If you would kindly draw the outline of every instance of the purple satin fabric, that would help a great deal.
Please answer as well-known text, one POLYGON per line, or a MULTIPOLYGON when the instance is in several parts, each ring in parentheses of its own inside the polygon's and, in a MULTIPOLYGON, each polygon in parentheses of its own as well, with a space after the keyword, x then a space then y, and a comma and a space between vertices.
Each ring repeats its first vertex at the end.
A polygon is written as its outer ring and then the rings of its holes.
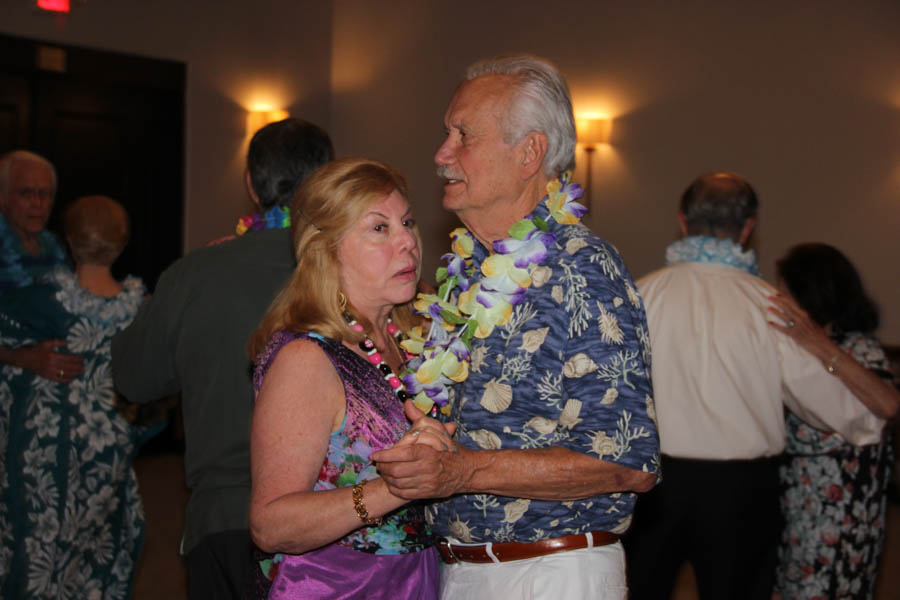
POLYGON ((361 552, 335 544, 331 544, 321 549, 298 555, 285 555, 283 562, 278 565, 278 572, 269 592, 269 599, 281 600, 296 599, 330 599, 437 600, 439 593, 440 572, 438 554, 435 548, 406 554, 380 555, 361 552))

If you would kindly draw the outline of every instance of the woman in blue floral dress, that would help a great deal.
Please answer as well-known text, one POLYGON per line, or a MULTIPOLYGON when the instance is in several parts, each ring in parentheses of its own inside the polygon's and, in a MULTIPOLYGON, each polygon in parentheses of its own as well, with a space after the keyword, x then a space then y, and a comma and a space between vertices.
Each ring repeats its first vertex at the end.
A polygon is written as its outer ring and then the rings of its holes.
POLYGON ((24 369, 4 364, 0 384, 0 598, 107 599, 130 598, 133 576, 143 541, 144 518, 131 461, 146 430, 134 427, 118 412, 110 368, 110 339, 133 319, 146 292, 140 280, 131 276, 120 282, 113 279, 109 268, 124 248, 129 233, 127 216, 120 204, 108 198, 95 196, 76 200, 65 213, 65 230, 76 264, 76 273, 61 268, 52 272, 41 282, 0 295, 0 343, 12 347, 32 345, 46 339, 66 339, 66 350, 84 357, 84 373, 67 384, 46 379, 24 369))
MULTIPOLYGON (((872 598, 885 531, 886 491, 894 458, 888 427, 880 444, 858 447, 852 446, 836 434, 820 431, 790 412, 786 417, 787 434, 786 459, 779 472, 783 488, 781 503, 785 525, 778 554, 779 562, 776 574, 776 590, 784 599, 872 598)), ((805 244, 794 247, 777 265, 782 295, 774 299, 773 311, 785 325, 775 325, 823 361, 823 376, 838 376, 872 412, 888 420, 897 413, 900 397, 893 385, 889 363, 873 333, 878 325, 878 312, 866 295, 856 269, 837 249, 823 244, 805 244)))

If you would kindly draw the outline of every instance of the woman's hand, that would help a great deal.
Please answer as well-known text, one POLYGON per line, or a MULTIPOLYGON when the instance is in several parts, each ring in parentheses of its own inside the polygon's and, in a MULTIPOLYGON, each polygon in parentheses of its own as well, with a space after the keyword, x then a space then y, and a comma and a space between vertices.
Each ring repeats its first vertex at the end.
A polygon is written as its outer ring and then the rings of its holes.
POLYGON ((770 325, 793 339, 803 348, 825 361, 839 349, 831 340, 824 328, 812 320, 806 311, 799 306, 794 299, 787 295, 778 294, 768 298, 772 305, 768 307, 768 311, 777 317, 784 324, 769 320, 770 325))
POLYGON ((893 419, 900 410, 900 393, 891 383, 883 381, 873 372, 866 368, 832 341, 825 329, 813 321, 794 299, 783 294, 768 297, 773 305, 767 309, 785 324, 768 321, 771 326, 789 336, 810 353, 819 358, 830 373, 839 378, 856 397, 874 414, 883 419, 893 419))
POLYGON ((429 417, 416 408, 412 400, 407 400, 403 407, 408 419, 412 422, 411 427, 403 437, 393 447, 419 443, 428 445, 438 451, 458 451, 452 437, 456 429, 455 423, 443 424, 435 419, 429 417))

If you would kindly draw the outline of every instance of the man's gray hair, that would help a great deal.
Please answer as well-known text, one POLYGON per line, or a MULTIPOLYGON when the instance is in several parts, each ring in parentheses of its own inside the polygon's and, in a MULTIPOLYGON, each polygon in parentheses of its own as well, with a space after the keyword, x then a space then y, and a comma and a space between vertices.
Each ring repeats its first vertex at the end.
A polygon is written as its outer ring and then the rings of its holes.
POLYGON ((502 124, 506 143, 516 143, 534 130, 546 135, 548 147, 543 163, 544 174, 549 177, 555 177, 575 166, 576 131, 570 94, 565 80, 556 68, 546 60, 528 55, 516 55, 492 58, 474 63, 466 71, 466 81, 485 75, 509 75, 517 78, 510 107, 502 124))
POLYGON ((739 175, 729 172, 716 172, 702 175, 693 181, 681 196, 680 210, 685 216, 688 235, 730 236, 736 238, 741 232, 747 219, 756 217, 758 209, 758 199, 755 191, 748 181, 739 175))
POLYGON ((57 176, 56 171, 52 163, 45 158, 35 153, 25 150, 13 150, 0 156, 0 191, 5 197, 8 193, 8 188, 11 170, 14 162, 19 161, 23 162, 28 161, 36 162, 47 166, 50 170, 51 174, 51 181, 54 194, 57 186, 57 176))

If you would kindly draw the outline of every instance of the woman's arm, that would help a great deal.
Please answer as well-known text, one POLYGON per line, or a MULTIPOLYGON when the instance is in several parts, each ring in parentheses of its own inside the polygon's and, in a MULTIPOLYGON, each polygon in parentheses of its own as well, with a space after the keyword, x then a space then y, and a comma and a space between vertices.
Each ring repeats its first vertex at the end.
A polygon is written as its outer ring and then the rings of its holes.
MULTIPOLYGON (((317 492, 313 489, 325 457, 331 433, 339 428, 346 411, 345 392, 340 378, 326 355, 313 341, 297 340, 284 346, 269 369, 256 401, 251 430, 251 464, 252 484, 250 504, 250 526, 252 539, 264 551, 297 554, 329 544, 363 525, 355 510, 351 487, 317 492)), ((406 501, 390 494, 381 478, 364 485, 363 502, 371 518, 382 516, 403 505, 406 501)))
POLYGON ((791 297, 781 294, 768 298, 773 304, 768 310, 786 324, 793 323, 791 327, 770 321, 770 325, 793 339, 802 347, 821 360, 827 369, 835 376, 874 414, 884 419, 891 419, 896 416, 900 407, 900 394, 895 387, 861 364, 832 341, 823 328, 813 321, 803 309, 791 297))

